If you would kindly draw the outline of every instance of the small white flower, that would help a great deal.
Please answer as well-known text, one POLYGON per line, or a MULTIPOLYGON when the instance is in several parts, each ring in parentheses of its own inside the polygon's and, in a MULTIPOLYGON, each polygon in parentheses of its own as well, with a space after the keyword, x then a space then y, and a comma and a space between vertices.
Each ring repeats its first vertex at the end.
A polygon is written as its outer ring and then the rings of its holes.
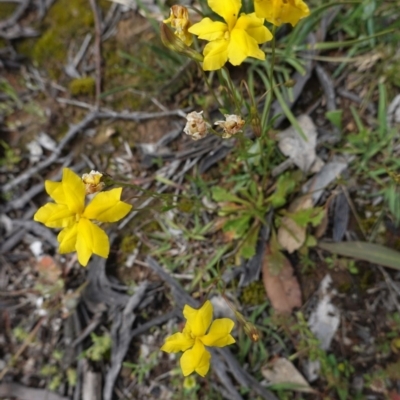
POLYGON ((226 114, 224 115, 226 119, 225 121, 218 121, 213 124, 216 125, 223 127, 223 131, 222 138, 229 138, 234 135, 241 131, 245 123, 245 122, 241 117, 237 115, 232 115, 226 114))
POLYGON ((86 173, 82 175, 82 180, 85 185, 86 194, 92 194, 98 192, 99 192, 103 189, 105 185, 101 180, 103 174, 97 171, 93 170, 88 174, 86 173))
POLYGON ((203 138, 207 135, 208 131, 208 125, 204 119, 203 114, 202 116, 203 111, 199 112, 193 111, 186 116, 187 121, 186 125, 184 129, 185 134, 191 136, 193 140, 198 140, 203 138))

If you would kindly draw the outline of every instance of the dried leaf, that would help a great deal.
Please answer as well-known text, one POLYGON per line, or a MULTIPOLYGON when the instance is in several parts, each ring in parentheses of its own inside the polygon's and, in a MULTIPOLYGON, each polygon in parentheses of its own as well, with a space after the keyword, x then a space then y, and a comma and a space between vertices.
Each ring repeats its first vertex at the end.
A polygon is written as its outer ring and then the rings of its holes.
POLYGON ((306 193, 312 193, 313 204, 316 204, 320 198, 325 188, 331 183, 347 168, 348 162, 345 160, 338 160, 326 163, 321 170, 313 177, 303 185, 302 191, 306 193))
POLYGON ((286 216, 282 218, 281 225, 278 230, 278 241, 281 247, 291 253, 298 249, 304 244, 306 237, 306 227, 302 227, 298 225, 294 220, 286 216))
POLYGON ((306 380, 302 375, 295 367, 292 362, 284 358, 276 358, 268 365, 263 367, 261 371, 263 377, 267 379, 271 384, 288 384, 290 389, 296 391, 308 393, 314 393, 315 391, 311 388, 306 380))
MULTIPOLYGON (((281 247, 291 253, 300 248, 304 243, 306 239, 306 228, 299 225, 291 218, 288 216, 282 217, 281 225, 278 230, 278 241, 281 247)), ((289 207, 289 212, 294 213, 298 211, 304 210, 308 209, 312 207, 312 200, 311 195, 305 195, 307 196, 302 196, 294 200, 289 207)))
POLYGON ((324 208, 324 215, 321 222, 316 228, 314 234, 315 238, 318 239, 322 237, 325 233, 328 227, 329 221, 327 210, 327 208, 324 208))
MULTIPOLYGON (((273 257, 269 246, 267 246, 266 253, 263 263, 263 281, 266 292, 272 306, 277 313, 285 314, 286 313, 291 313, 294 308, 302 307, 301 292, 299 284, 296 278, 293 274, 293 269, 289 261, 286 257, 282 256, 282 265, 279 274, 275 275, 271 273, 270 266, 271 257, 273 257)), ((276 256, 273 261, 276 262, 276 256)))
POLYGON ((302 171, 307 172, 309 171, 316 158, 316 154, 315 150, 316 144, 317 132, 316 127, 311 119, 308 115, 302 115, 298 117, 298 122, 307 138, 307 141, 304 140, 294 127, 290 127, 277 135, 279 139, 278 145, 283 154, 291 159, 295 165, 297 165, 302 171))
POLYGON ((39 258, 36 265, 36 269, 39 274, 39 278, 40 282, 49 284, 53 284, 57 281, 60 276, 62 271, 60 267, 52 257, 48 255, 44 255, 39 258))
POLYGON ((333 219, 333 232, 332 234, 334 242, 338 242, 342 240, 345 233, 347 229, 349 218, 349 214, 350 208, 346 197, 344 193, 340 193, 335 199, 335 203, 333 219))
MULTIPOLYGON (((340 310, 332 303, 332 299, 337 292, 331 288, 332 283, 332 279, 328 273, 321 282, 319 287, 318 294, 319 301, 316 307, 310 315, 308 322, 311 331, 320 342, 320 347, 324 350, 328 350, 331 344, 331 342, 340 324, 340 310)), ((316 360, 308 360, 304 363, 304 367, 303 371, 307 377, 308 381, 312 382, 319 378, 320 362, 317 358, 316 360)))
POLYGON ((400 400, 400 395, 399 393, 395 391, 391 391, 389 394, 389 399, 392 400, 400 400))

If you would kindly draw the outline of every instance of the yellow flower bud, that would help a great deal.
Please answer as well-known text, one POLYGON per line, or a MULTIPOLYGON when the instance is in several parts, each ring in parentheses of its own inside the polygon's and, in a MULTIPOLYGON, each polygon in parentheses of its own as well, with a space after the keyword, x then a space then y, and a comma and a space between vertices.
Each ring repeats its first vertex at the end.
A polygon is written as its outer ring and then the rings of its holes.
POLYGON ((193 49, 186 45, 184 41, 183 41, 175 34, 172 31, 165 23, 161 23, 160 27, 161 39, 165 47, 171 50, 186 56, 200 62, 204 59, 202 55, 193 49))
POLYGON ((162 22, 166 23, 170 23, 175 30, 175 35, 179 37, 185 45, 190 46, 193 41, 192 33, 191 35, 188 31, 191 25, 187 8, 183 6, 177 5, 173 5, 170 10, 170 17, 162 22))
POLYGON ((257 342, 260 338, 261 336, 260 332, 253 323, 250 322, 246 320, 244 316, 238 311, 234 309, 233 309, 236 318, 238 322, 242 325, 243 329, 246 334, 253 342, 257 342))

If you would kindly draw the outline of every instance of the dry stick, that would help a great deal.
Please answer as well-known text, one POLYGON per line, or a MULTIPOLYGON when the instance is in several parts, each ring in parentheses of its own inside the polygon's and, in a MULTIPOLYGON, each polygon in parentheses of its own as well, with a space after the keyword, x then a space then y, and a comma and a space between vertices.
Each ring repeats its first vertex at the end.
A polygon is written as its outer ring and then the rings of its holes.
POLYGON ((19 7, 15 10, 14 14, 4 21, 3 20, 0 24, 0 29, 5 29, 10 27, 16 24, 17 22, 22 16, 28 7, 30 3, 30 0, 25 0, 21 2, 19 7))
POLYGON ((11 181, 2 186, 0 189, 1 192, 7 192, 15 187, 21 183, 27 180, 40 171, 57 161, 60 156, 61 152, 68 142, 70 142, 76 135, 76 134, 82 130, 94 120, 98 117, 96 112, 91 112, 86 115, 84 119, 77 124, 72 126, 60 142, 55 151, 51 154, 49 158, 39 163, 35 166, 24 172, 15 178, 11 181))
POLYGON ((94 51, 95 55, 95 64, 96 86, 96 109, 98 109, 100 105, 101 85, 101 23, 98 9, 96 5, 96 0, 89 0, 94 15, 95 29, 95 47, 94 51))
POLYGON ((116 112, 109 110, 102 110, 98 112, 97 117, 100 119, 115 118, 113 119, 129 120, 137 122, 148 119, 155 118, 159 118, 175 116, 186 118, 186 113, 180 109, 176 109, 178 110, 173 110, 157 112, 116 112))
POLYGON ((20 400, 70 400, 69 398, 57 394, 46 389, 39 389, 25 386, 21 384, 14 382, 6 382, 4 383, 0 383, 0 398, 17 398, 20 400))
MULTIPOLYGON (((42 325, 46 318, 44 315, 37 323, 25 340, 16 353, 13 357, 13 359, 18 359, 32 341, 36 335, 41 325, 42 325)), ((8 364, 0 373, 0 381, 2 380, 8 371, 10 367, 8 364)))
POLYGON ((0 191, 4 193, 9 191, 21 183, 24 182, 40 171, 57 161, 61 152, 67 143, 71 141, 76 135, 78 133, 85 128, 92 122, 97 119, 117 119, 137 121, 148 120, 148 119, 175 116, 185 117, 186 115, 184 111, 180 109, 176 110, 172 110, 163 112, 145 112, 119 113, 108 110, 100 111, 92 111, 87 114, 84 119, 77 124, 71 127, 61 141, 53 153, 48 159, 41 162, 18 176, 11 181, 1 187, 0 191))

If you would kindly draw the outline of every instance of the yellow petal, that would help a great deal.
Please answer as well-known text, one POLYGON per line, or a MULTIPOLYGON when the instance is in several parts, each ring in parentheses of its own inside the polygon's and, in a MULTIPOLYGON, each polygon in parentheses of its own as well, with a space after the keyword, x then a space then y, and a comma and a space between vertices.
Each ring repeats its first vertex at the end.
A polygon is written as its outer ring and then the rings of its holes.
POLYGON ((189 336, 179 332, 174 334, 167 338, 166 339, 164 344, 161 348, 161 350, 166 352, 168 353, 172 353, 181 351, 185 351, 194 345, 194 339, 193 339, 189 336))
POLYGON ((228 27, 225 23, 217 21, 215 22, 208 18, 203 18, 200 22, 193 25, 188 29, 189 32, 196 35, 201 39, 211 41, 224 38, 225 33, 228 29, 228 27))
POLYGON ((258 44, 261 44, 271 40, 273 36, 271 32, 264 25, 264 19, 257 17, 255 13, 249 14, 241 14, 235 26, 235 29, 241 29, 247 32, 251 37, 255 39, 258 44))
POLYGON ((105 258, 107 258, 109 253, 109 242, 108 237, 104 231, 92 222, 85 218, 81 218, 78 223, 77 232, 76 250, 78 254, 78 260, 82 266, 86 266, 90 258, 93 253, 105 258))
POLYGON ((263 18, 277 26, 279 26, 283 23, 291 23, 294 27, 298 22, 299 20, 309 15, 310 13, 308 6, 301 0, 255 0, 254 5, 257 16, 263 18))
POLYGON ((122 188, 116 188, 109 191, 103 192, 97 194, 86 208, 84 212, 83 216, 89 219, 94 219, 103 222, 114 222, 119 220, 126 216, 133 206, 120 200, 122 188))
POLYGON ((40 208, 34 215, 34 220, 42 223, 46 226, 52 228, 63 228, 75 223, 76 218, 74 213, 72 213, 66 205, 59 204, 53 203, 48 203, 40 208))
POLYGON ((68 253, 77 251, 76 250, 77 232, 78 223, 74 223, 73 225, 63 229, 58 235, 57 240, 60 242, 59 253, 62 254, 68 253))
POLYGON ((85 199, 85 186, 80 177, 71 170, 64 167, 62 180, 63 190, 65 197, 65 202, 62 204, 67 204, 68 208, 73 212, 80 214, 83 212, 85 199))
POLYGON ((210 7, 214 12, 222 17, 227 23, 229 27, 229 30, 231 30, 235 24, 238 17, 241 6, 241 0, 207 0, 210 7))
POLYGON ((253 38, 243 30, 239 29, 232 29, 231 36, 228 48, 228 58, 230 63, 235 66, 239 65, 248 57, 253 57, 261 60, 265 60, 265 54, 259 47, 255 39, 253 38))
POLYGON ((187 321, 187 325, 189 325, 192 336, 197 337, 204 336, 211 323, 213 311, 213 308, 211 303, 208 299, 199 310, 195 309, 186 304, 183 310, 183 314, 187 321))
POLYGON ((229 42, 223 38, 219 40, 213 41, 206 45, 203 52, 204 56, 203 66, 203 70, 208 71, 217 70, 222 68, 228 59, 228 46, 229 42))
POLYGON ((210 360, 211 356, 204 346, 200 341, 196 341, 192 349, 185 351, 180 360, 180 365, 184 376, 188 376, 194 371, 203 377, 207 374, 210 366, 210 360))
POLYGON ((280 20, 286 23, 290 23, 294 27, 298 23, 300 19, 304 18, 310 14, 309 8, 308 8, 307 4, 300 0, 289 0, 288 3, 284 4, 280 18, 280 20))
POLYGON ((207 335, 204 336, 200 339, 204 345, 208 346, 223 347, 233 343, 235 343, 235 339, 230 335, 230 333, 234 326, 234 322, 228 318, 220 318, 222 319, 217 319, 213 322, 207 335))
POLYGON ((59 204, 66 204, 66 199, 63 188, 62 182, 57 182, 46 180, 45 183, 45 190, 54 201, 59 204))

